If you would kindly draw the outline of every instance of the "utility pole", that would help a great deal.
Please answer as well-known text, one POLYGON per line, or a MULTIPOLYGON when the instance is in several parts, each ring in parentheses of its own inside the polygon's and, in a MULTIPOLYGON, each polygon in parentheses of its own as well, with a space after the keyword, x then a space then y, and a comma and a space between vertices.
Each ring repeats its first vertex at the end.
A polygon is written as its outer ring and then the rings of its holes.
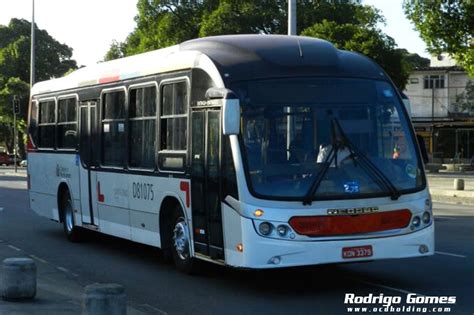
POLYGON ((14 123, 13 121, 14 129, 14 147, 13 152, 14 156, 14 160, 15 174, 17 171, 17 132, 16 119, 16 115, 20 113, 20 101, 17 96, 18 95, 14 95, 13 101, 13 105, 14 123))
POLYGON ((296 29, 297 25, 296 6, 296 0, 288 0, 288 35, 297 35, 296 29))
POLYGON ((30 90, 35 82, 35 0, 32 0, 32 12, 31 33, 31 44, 30 65, 30 90))

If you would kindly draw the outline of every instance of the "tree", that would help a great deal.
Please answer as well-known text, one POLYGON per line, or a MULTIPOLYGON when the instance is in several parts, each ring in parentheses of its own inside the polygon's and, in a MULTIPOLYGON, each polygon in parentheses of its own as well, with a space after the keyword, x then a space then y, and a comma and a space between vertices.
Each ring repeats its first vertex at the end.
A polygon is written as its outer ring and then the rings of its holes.
MULTIPOLYGON (((176 44, 197 37, 228 34, 287 34, 287 0, 181 0, 138 0, 137 28, 127 37, 124 43, 113 43, 106 57, 107 61, 118 56, 126 56, 176 44)), ((392 78, 399 88, 404 88, 408 74, 408 66, 404 65, 403 53, 396 50, 396 45, 393 39, 383 33, 378 27, 378 23, 384 23, 384 19, 378 10, 373 7, 346 0, 298 0, 298 29, 300 34, 329 40, 338 47, 363 53, 378 62, 392 78)))
POLYGON ((351 24, 339 24, 333 21, 322 20, 322 23, 318 23, 303 31, 302 35, 326 39, 335 45, 337 48, 361 53, 372 58, 387 72, 399 89, 404 89, 409 73, 404 61, 404 56, 396 47, 395 41, 390 37, 384 34, 378 29, 365 27, 361 25, 351 24))
POLYGON ((430 59, 422 57, 419 55, 415 53, 411 53, 406 50, 407 49, 405 49, 401 48, 397 49, 404 57, 404 59, 408 66, 409 72, 411 72, 416 69, 425 68, 430 66, 430 59))
MULTIPOLYGON (((29 93, 30 63, 30 45, 31 23, 25 20, 16 19, 12 19, 7 27, 0 24, 0 143, 4 141, 9 151, 13 151, 13 136, 11 131, 13 122, 12 103, 13 96, 17 95, 20 99, 21 110, 17 122, 17 127, 19 131, 19 137, 24 138, 25 134, 24 129, 26 124, 29 93)), ((36 69, 35 74, 37 81, 47 80, 56 77, 62 76, 71 69, 77 68, 75 61, 71 59, 72 55, 72 49, 66 45, 60 43, 53 38, 44 30, 36 29, 36 69)), ((21 149, 23 142, 19 141, 21 149)))
POLYGON ((468 81, 466 85, 465 90, 460 94, 456 96, 456 105, 459 107, 460 111, 465 112, 472 115, 474 112, 474 81, 468 81))
POLYGON ((465 68, 470 75, 474 77, 474 1, 468 0, 432 0, 428 1, 410 0, 404 0, 403 5, 406 16, 414 23, 416 28, 427 45, 429 52, 433 54, 440 54, 446 52, 453 56, 459 65, 465 68))

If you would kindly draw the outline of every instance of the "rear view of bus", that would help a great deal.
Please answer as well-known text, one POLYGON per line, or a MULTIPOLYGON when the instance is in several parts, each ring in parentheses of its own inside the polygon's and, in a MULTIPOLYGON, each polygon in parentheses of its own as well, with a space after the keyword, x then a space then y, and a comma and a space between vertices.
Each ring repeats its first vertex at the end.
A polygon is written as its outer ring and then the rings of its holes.
POLYGON ((399 94, 383 70, 366 57, 353 53, 338 50, 326 42, 308 38, 284 37, 244 37, 192 41, 186 45, 203 51, 218 64, 228 91, 224 101, 224 130, 239 130, 230 137, 237 177, 238 194, 225 196, 222 212, 226 263, 238 267, 266 268, 434 255, 434 228, 431 203, 419 150, 413 130, 399 94), (231 107, 236 98, 239 104, 240 119, 234 118, 231 110, 225 111, 226 103, 231 107))

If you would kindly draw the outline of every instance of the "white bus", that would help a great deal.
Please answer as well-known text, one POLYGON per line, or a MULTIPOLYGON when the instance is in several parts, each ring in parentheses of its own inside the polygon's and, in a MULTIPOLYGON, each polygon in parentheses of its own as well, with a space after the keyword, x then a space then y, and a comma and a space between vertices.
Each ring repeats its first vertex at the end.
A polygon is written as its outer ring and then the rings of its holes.
POLYGON ((161 248, 172 256, 178 269, 189 273, 195 266, 196 259, 242 268, 270 268, 426 256, 434 254, 434 224, 431 201, 415 135, 399 94, 385 72, 371 60, 361 55, 336 49, 328 42, 312 38, 284 36, 240 35, 196 39, 172 47, 79 69, 65 77, 35 84, 32 90, 29 121, 28 183, 31 208, 38 214, 63 223, 66 236, 73 241, 78 241, 84 228, 161 248))

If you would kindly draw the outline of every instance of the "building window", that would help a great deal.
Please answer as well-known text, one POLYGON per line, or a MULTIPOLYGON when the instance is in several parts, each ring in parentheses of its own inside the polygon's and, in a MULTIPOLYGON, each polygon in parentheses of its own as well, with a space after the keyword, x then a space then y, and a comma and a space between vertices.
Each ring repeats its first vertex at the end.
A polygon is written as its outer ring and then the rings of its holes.
POLYGON ((41 101, 39 104, 39 116, 38 133, 39 137, 38 142, 38 146, 41 148, 48 148, 52 149, 55 145, 55 124, 56 120, 55 113, 55 100, 50 100, 48 101, 41 101))
POLYGON ((187 146, 187 130, 188 108, 188 96, 187 85, 185 81, 163 85, 161 92, 160 141, 160 153, 159 164, 161 169, 180 170, 184 168, 187 146))
POLYGON ((102 164, 105 166, 111 166, 120 167, 124 165, 125 157, 125 140, 126 142, 125 131, 126 112, 125 105, 125 91, 115 91, 113 92, 108 92, 103 94, 102 99, 102 164))
POLYGON ((435 89, 445 88, 445 79, 444 75, 426 75, 428 76, 424 76, 424 89, 430 89, 437 88, 435 89))
POLYGON ((58 102, 58 111, 57 136, 57 147, 65 149, 75 149, 77 146, 77 100, 74 96, 74 98, 60 99, 58 102))
POLYGON ((129 163, 131 167, 146 168, 150 169, 155 167, 155 142, 156 136, 155 132, 156 118, 156 95, 157 91, 155 86, 131 89, 130 94, 130 103, 129 123, 130 131, 129 135, 130 151, 130 159, 129 163))

